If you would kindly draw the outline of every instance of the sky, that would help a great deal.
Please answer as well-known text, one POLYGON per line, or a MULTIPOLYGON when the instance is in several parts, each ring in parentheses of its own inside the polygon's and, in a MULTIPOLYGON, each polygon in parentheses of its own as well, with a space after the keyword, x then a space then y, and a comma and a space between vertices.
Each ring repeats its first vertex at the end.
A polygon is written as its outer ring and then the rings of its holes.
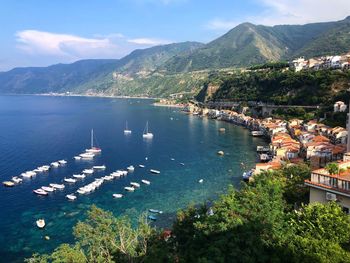
POLYGON ((133 50, 158 45, 186 41, 210 42, 242 22, 249 22, 266 25, 287 24, 302 24, 316 22, 341 20, 350 15, 350 0, 246 0, 242 1, 230 0, 0 0, 0 71, 6 71, 16 67, 39 66, 45 66, 58 63, 70 63, 81 59, 98 58, 121 58, 133 50))

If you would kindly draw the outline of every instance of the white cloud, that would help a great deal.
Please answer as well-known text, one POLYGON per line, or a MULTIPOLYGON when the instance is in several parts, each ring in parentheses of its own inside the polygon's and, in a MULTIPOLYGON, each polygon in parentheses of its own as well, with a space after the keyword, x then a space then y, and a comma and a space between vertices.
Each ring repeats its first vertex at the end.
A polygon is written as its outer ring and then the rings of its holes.
POLYGON ((137 38, 133 39, 129 39, 128 42, 131 43, 139 45, 150 45, 150 46, 154 45, 158 45, 167 44, 171 43, 171 41, 161 39, 143 38, 137 38))
POLYGON ((34 30, 24 30, 16 33, 17 47, 29 54, 38 54, 78 58, 88 56, 94 57, 97 55, 109 55, 113 49, 118 47, 107 38, 85 38, 73 35, 65 34, 59 34, 53 33, 34 30))

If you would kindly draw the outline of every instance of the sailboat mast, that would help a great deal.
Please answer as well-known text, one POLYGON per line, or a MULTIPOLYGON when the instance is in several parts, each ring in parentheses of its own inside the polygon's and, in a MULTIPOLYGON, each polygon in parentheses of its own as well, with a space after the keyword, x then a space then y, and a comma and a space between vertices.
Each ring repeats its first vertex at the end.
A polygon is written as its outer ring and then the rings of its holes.
POLYGON ((146 132, 148 135, 148 120, 146 123, 146 132))
POLYGON ((91 150, 93 147, 93 129, 91 129, 91 150))

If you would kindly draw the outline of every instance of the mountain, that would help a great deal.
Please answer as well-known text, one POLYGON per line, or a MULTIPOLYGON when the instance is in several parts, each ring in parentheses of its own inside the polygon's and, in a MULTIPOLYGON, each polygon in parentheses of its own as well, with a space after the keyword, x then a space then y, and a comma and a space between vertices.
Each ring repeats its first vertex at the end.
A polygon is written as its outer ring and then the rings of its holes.
POLYGON ((180 54, 172 58, 163 65, 162 69, 166 70, 170 73, 183 72, 213 68, 241 67, 273 61, 288 60, 301 55, 308 57, 319 56, 328 54, 343 53, 350 51, 350 16, 345 19, 335 22, 315 23, 303 25, 284 25, 270 26, 256 25, 249 23, 244 23, 237 26, 222 36, 189 54, 180 54))
POLYGON ((46 67, 38 67, 16 68, 7 72, 0 72, 0 93, 42 93, 55 92, 76 91, 82 93, 94 89, 99 89, 105 92, 110 88, 113 81, 113 72, 127 76, 141 73, 145 74, 151 72, 174 55, 201 47, 203 44, 196 42, 185 42, 158 46, 140 50, 136 50, 121 59, 105 59, 83 60, 70 64, 59 64, 46 67))

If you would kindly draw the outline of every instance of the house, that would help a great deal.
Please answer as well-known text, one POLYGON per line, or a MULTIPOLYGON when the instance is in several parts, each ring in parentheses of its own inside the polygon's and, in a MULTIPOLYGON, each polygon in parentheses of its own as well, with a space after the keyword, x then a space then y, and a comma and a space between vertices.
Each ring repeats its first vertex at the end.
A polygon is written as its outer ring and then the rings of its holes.
POLYGON ((321 203, 326 203, 330 201, 336 201, 343 209, 348 214, 350 210, 350 161, 346 160, 338 163, 339 167, 339 171, 338 174, 331 174, 324 168, 314 170, 311 174, 311 178, 305 181, 305 185, 309 187, 310 191, 310 203, 318 202, 321 203))
POLYGON ((347 106, 344 102, 340 101, 336 101, 338 102, 335 102, 334 107, 334 112, 345 112, 347 108, 347 106))
POLYGON ((296 73, 297 72, 298 72, 304 69, 307 69, 308 67, 308 62, 304 57, 300 57, 296 59, 295 59, 290 63, 290 67, 294 69, 296 73))

